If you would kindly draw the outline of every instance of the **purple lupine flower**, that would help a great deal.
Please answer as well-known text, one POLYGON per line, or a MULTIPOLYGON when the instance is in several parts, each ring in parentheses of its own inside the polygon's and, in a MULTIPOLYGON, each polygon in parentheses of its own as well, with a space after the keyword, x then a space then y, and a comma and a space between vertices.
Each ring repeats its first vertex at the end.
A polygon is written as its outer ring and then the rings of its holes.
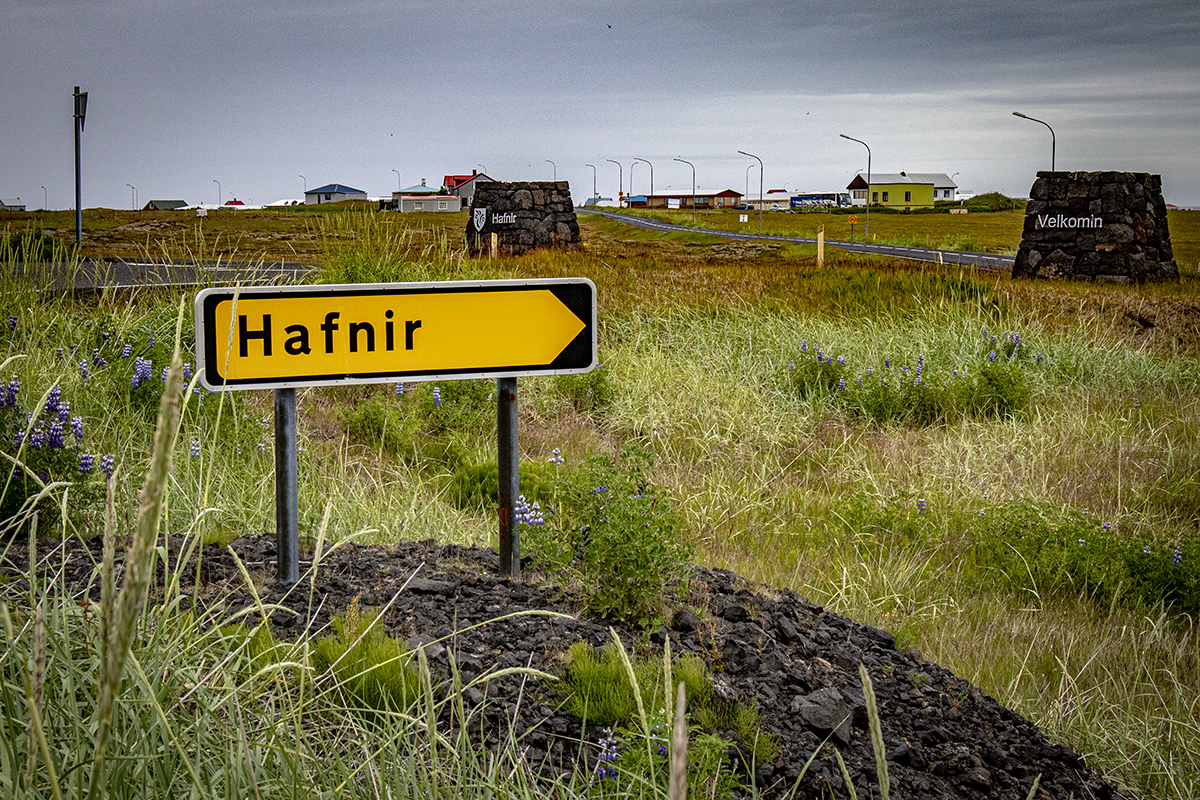
POLYGON ((94 348, 92 356, 92 364, 98 367, 102 367, 106 366, 106 361, 100 354, 99 348, 94 348))
POLYGON ((846 391, 846 386, 844 377, 839 377, 839 391, 844 392, 846 391))
POLYGON ((863 377, 860 375, 858 378, 858 386, 861 387, 863 382, 863 377))
POLYGON ((916 370, 916 375, 921 375, 923 371, 923 366, 924 360, 923 353, 918 355, 918 360, 916 370))
POLYGON ((996 359, 996 354, 994 350, 991 350, 988 357, 989 358, 989 362, 994 363, 996 359))
POLYGON ((552 456, 548 460, 549 463, 561 464, 565 462, 562 456, 559 448, 554 448, 552 451, 552 456))
POLYGON ((168 380, 169 370, 169 364, 168 366, 164 366, 161 372, 161 382, 166 384, 168 380))
POLYGON ((86 359, 80 361, 78 366, 81 374, 81 378, 86 382, 90 376, 88 367, 88 363, 86 359))
POLYGON ((4 392, 2 405, 13 408, 17 407, 18 396, 19 390, 22 384, 14 377, 6 386, 4 392))
POLYGON ((193 440, 190 445, 190 455, 192 458, 196 458, 200 457, 201 453, 201 446, 199 440, 193 440))
POLYGON ((70 421, 70 428, 76 437, 77 441, 81 442, 83 438, 83 421, 81 416, 73 416, 70 421))
POLYGON ((789 371, 794 371, 795 365, 794 359, 789 361, 789 365, 788 367, 789 371))
POLYGON ((53 414, 57 412, 59 402, 61 398, 61 389, 57 384, 49 390, 44 408, 47 414, 53 414))
POLYGON ((56 350, 56 361, 60 361, 64 360, 65 356, 64 348, 58 347, 56 350))
POLYGON ((10 333, 16 333, 18 326, 18 318, 14 315, 10 315, 9 320, 9 327, 10 333))
POLYGON ((93 471, 94 467, 95 456, 91 454, 85 453, 80 456, 78 471, 81 474, 89 474, 93 471))
POLYGON ((402 382, 398 382, 395 388, 395 392, 396 396, 404 396, 405 392, 404 383, 402 382))
POLYGON ((435 407, 440 408, 441 406, 441 396, 440 392, 439 387, 435 386, 433 389, 433 398, 435 405, 435 407))
POLYGON ((1183 553, 1178 549, 1174 549, 1173 553, 1172 562, 1173 565, 1181 565, 1183 558, 1183 553))
POLYGON ((191 365, 189 362, 184 362, 182 375, 184 380, 188 380, 192 378, 194 373, 193 373, 191 365))
POLYGON ((1077 544, 1082 547, 1086 544, 1085 539, 1081 538, 1077 540, 1077 544))
POLYGON ((839 355, 836 360, 838 365, 846 365, 847 361, 846 357, 842 355, 839 355))
POLYGON ((111 334, 107 332, 102 332, 102 344, 106 346, 109 343, 111 334))
POLYGON ((867 370, 868 375, 872 375, 872 377, 874 373, 873 371, 873 367, 868 367, 868 372, 867 370))
POLYGON ((129 358, 132 354, 132 345, 127 343, 122 347, 120 356, 123 360, 129 358))
POLYGON ((151 332, 148 336, 148 347, 153 348, 155 344, 155 338, 151 332))
POLYGON ((57 417, 59 421, 65 424, 69 423, 71 419, 70 408, 70 402, 64 399, 60 399, 57 408, 57 417))
POLYGON ((608 488, 605 486, 597 486, 591 493, 593 496, 607 492, 608 488))
POLYGON ((47 438, 46 433, 39 428, 34 428, 29 435, 28 443, 31 450, 39 450, 46 444, 47 438))
POLYGON ((111 478, 115 470, 115 458, 110 454, 102 457, 100 466, 102 471, 106 474, 107 478, 111 478))
POLYGON ((807 352, 808 346, 807 338, 802 340, 801 351, 803 352, 807 352))
POLYGON ((918 498, 917 503, 918 513, 923 514, 926 512, 926 500, 923 498, 918 498))
POLYGON ((257 453, 261 454, 265 452, 265 445, 261 442, 259 442, 256 447, 257 453))
POLYGON ((152 374, 152 363, 150 359, 138 355, 135 360, 134 372, 130 380, 130 387, 135 390, 139 388, 145 381, 149 380, 152 374))
POLYGON ((47 436, 47 444, 50 449, 55 450, 62 449, 65 443, 64 430, 61 422, 56 420, 50 424, 47 436))
POLYGON ((908 371, 908 369, 907 365, 902 365, 901 370, 902 374, 907 375, 908 371))
POLYGON ((889 358, 885 358, 884 365, 885 368, 890 368, 890 360, 889 358))

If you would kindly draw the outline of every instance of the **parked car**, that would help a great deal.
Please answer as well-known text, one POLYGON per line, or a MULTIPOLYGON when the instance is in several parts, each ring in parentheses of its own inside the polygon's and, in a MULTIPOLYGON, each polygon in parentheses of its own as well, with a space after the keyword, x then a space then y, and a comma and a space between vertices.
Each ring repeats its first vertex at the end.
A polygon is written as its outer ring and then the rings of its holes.
POLYGON ((787 211, 788 207, 783 204, 775 203, 770 206, 770 211, 787 211))
POLYGON ((747 203, 741 203, 736 205, 736 210, 751 210, 752 208, 751 204, 747 203))

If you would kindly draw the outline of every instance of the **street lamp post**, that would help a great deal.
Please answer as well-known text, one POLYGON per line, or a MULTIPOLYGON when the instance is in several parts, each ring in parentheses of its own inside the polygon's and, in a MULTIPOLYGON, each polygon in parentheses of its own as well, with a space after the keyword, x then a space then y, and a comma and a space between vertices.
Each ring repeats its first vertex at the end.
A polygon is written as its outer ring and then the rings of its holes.
POLYGON ((1054 131, 1049 124, 1042 120, 1034 118, 1020 112, 1015 112, 1014 110, 1013 115, 1028 120, 1037 122, 1044 125, 1050 130, 1052 138, 1052 171, 1055 171, 1055 153, 1056 143, 1054 131))
POLYGON ((303 182, 304 193, 305 195, 307 194, 307 190, 306 177, 301 174, 297 175, 302 178, 303 182))
MULTIPOLYGON (((652 198, 654 194, 653 175, 653 165, 647 160, 635 157, 634 160, 636 162, 640 161, 649 165, 650 169, 650 197, 652 198)), ((648 197, 647 205, 648 209, 650 205, 650 201, 648 197)), ((632 164, 631 166, 631 184, 632 182, 632 164)))
POLYGON ((136 210, 137 206, 137 200, 136 202, 137 192, 136 188, 131 184, 125 184, 131 188, 131 210, 136 210))
POLYGON ((402 191, 401 181, 401 177, 399 171, 394 168, 390 170, 397 174, 397 180, 398 192, 402 191))
POLYGON ((866 208, 865 235, 869 238, 869 217, 871 201, 871 151, 868 145, 861 140, 850 137, 844 134, 839 134, 840 137, 863 144, 866 148, 868 153, 868 158, 866 200, 866 208))
POLYGON ((481 172, 485 174, 487 173, 486 165, 480 164, 475 165, 479 167, 481 172))
POLYGON ((590 163, 584 165, 593 168, 593 193, 592 198, 594 206, 598 204, 597 187, 597 176, 596 167, 590 163))
POLYGON ((695 169, 694 165, 690 162, 676 156, 673 160, 688 164, 692 170, 692 199, 693 221, 694 223, 696 220, 696 186, 695 169))
POLYGON ((605 159, 608 161, 617 165, 619 169, 619 180, 618 203, 618 208, 622 207, 621 198, 623 190, 623 168, 620 162, 610 159, 605 159))
POLYGON ((545 161, 552 164, 553 172, 553 179, 556 183, 557 181, 556 165, 554 161, 549 159, 545 159, 545 161))
POLYGON ((219 180, 213 179, 212 183, 213 182, 218 185, 218 206, 220 206, 222 201, 221 186, 219 180))
MULTIPOLYGON (((955 177, 961 172, 956 172, 951 175, 951 183, 953 183, 955 177)), ((957 185, 956 185, 952 188, 954 189, 955 197, 957 197, 957 185)))
POLYGON ((48 210, 48 195, 45 187, 41 186, 42 189, 43 187, 44 197, 43 210, 48 210))
POLYGON ((759 162, 760 174, 760 193, 759 200, 760 222, 760 234, 763 229, 763 164, 761 158, 745 151, 739 150, 738 153, 746 156, 755 158, 759 162))

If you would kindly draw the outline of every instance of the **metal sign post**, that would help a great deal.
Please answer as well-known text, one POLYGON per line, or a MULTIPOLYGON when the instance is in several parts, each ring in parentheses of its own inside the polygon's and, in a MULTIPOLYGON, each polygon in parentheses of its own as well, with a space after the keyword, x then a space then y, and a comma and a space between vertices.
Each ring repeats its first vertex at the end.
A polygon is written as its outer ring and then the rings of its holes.
POLYGON ((519 495, 518 427, 517 406, 517 382, 515 378, 499 378, 497 382, 497 422, 499 525, 499 552, 501 573, 514 579, 520 574, 520 552, 517 522, 514 517, 516 501, 519 495))
POLYGON ((298 493, 295 388, 305 386, 360 384, 406 381, 496 378, 501 571, 512 578, 520 572, 520 548, 514 511, 519 489, 517 418, 517 376, 584 373, 596 367, 596 287, 586 278, 532 280, 274 287, 219 287, 202 290, 195 299, 196 357, 203 385, 211 391, 269 388, 275 390, 277 563, 279 580, 291 584, 298 580, 298 493))
POLYGON ((274 391, 276 497, 277 579, 291 585, 299 580, 298 487, 298 468, 296 392, 294 388, 281 388, 274 391))

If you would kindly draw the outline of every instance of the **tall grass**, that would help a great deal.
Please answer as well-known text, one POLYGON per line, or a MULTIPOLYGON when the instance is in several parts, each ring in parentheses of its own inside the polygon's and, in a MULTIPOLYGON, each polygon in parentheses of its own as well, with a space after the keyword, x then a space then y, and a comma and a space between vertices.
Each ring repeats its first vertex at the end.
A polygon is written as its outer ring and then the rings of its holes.
MULTIPOLYGON (((430 232, 400 233, 374 215, 330 215, 326 239, 333 281, 581 274, 597 280, 607 400, 583 405, 555 378, 521 379, 523 457, 544 461, 556 447, 574 465, 634 442, 655 455, 656 471, 702 561, 798 591, 841 613, 882 627, 1033 719, 1111 777, 1152 797, 1183 798, 1200 794, 1200 680, 1194 620, 1136 594, 1130 583, 1096 592, 1094 583, 986 557, 992 522, 1016 506, 1042 509, 1046 518, 1110 523, 1112 540, 1191 550, 1200 518, 1198 369, 1189 350, 1155 345, 1121 327, 1121 305, 1169 297, 1114 289, 1093 314, 1060 313, 1002 279, 839 256, 820 272, 810 257, 713 259, 708 244, 603 243, 583 252, 542 254, 495 264, 460 258, 451 240, 430 232), (1019 331, 1028 355, 1018 361, 1031 394, 1027 406, 1005 416, 923 424, 870 422, 817 395, 798 396, 788 379, 788 364, 816 346, 846 358, 849 374, 905 366, 950 372, 986 355, 990 336, 1019 331)), ((273 796, 313 784, 367 794, 392 786, 423 793, 451 784, 469 795, 571 794, 581 784, 535 788, 514 751, 484 754, 470 743, 433 738, 416 712, 364 719, 333 686, 311 677, 312 652, 301 643, 285 645, 271 667, 255 661, 247 633, 220 632, 237 618, 184 609, 180 593, 165 593, 143 613, 116 696, 105 773, 114 793, 142 784, 169 793, 273 796)), ((485 414, 463 412, 437 428, 415 428, 393 449, 387 431, 360 424, 365 407, 428 402, 431 387, 410 385, 401 397, 390 387, 305 390, 300 393, 301 533, 325 541, 423 539, 487 544, 495 534, 491 514, 447 502, 455 466, 494 458, 494 431, 485 414)), ((117 342, 174 341, 179 295, 102 293, 85 303, 40 292, 37 283, 6 269, 0 307, 5 368, 36 396, 57 384, 86 421, 91 451, 114 455, 113 524, 136 518, 135 485, 151 461, 153 405, 124 387, 117 342), (85 378, 68 354, 75 344, 84 355, 98 348, 110 366, 85 378)), ((92 773, 95 648, 96 611, 40 586, 35 597, 3 586, 12 624, 3 664, 3 789, 25 786, 27 772, 42 790, 82 794, 92 773), (39 686, 46 744, 28 739, 39 686)), ((220 398, 185 392, 161 530, 218 543, 273 530, 270 397, 249 392, 220 398)), ((38 523, 64 538, 99 531, 105 511, 71 495, 58 506, 72 511, 38 523)), ((1045 539, 1074 527, 1046 524, 1045 539)), ((1074 303, 1074 288, 1049 291, 1074 303)))

